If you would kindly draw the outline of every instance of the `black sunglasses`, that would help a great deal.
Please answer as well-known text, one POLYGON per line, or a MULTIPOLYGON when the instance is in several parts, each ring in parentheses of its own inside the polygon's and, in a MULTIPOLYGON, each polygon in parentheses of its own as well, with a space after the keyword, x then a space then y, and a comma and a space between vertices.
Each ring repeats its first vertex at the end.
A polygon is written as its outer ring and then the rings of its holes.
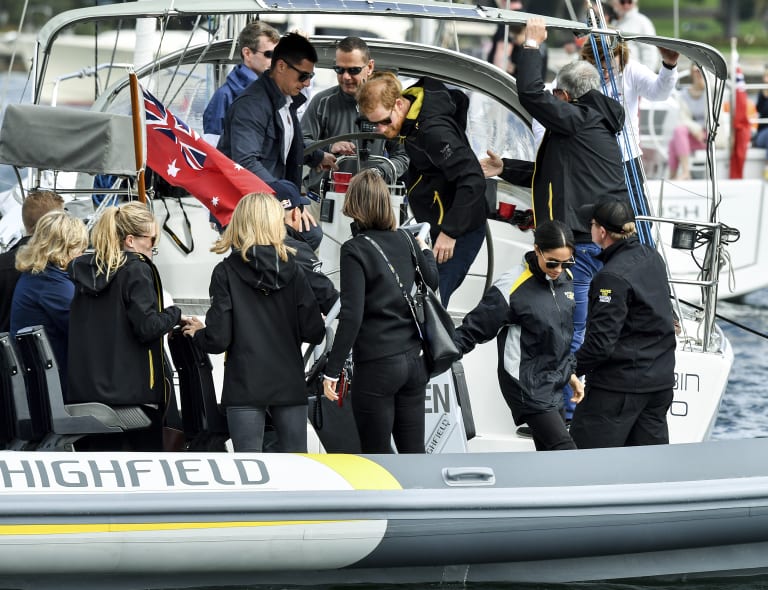
POLYGON ((261 51, 258 50, 253 48, 248 48, 250 49, 252 53, 257 53, 255 54, 261 53, 265 58, 270 59, 272 58, 274 53, 273 50, 269 50, 261 51))
POLYGON ((575 260, 571 259, 567 261, 548 260, 544 260, 546 268, 551 269, 555 269, 561 267, 563 270, 571 268, 575 265, 575 260))
POLYGON ((389 116, 381 120, 377 121, 370 121, 369 119, 369 123, 374 126, 387 126, 392 124, 392 120, 391 116, 393 112, 394 108, 395 107, 392 108, 390 112, 389 116))
POLYGON ((285 61, 289 68, 293 69, 295 71, 299 74, 298 81, 302 83, 312 79, 315 75, 315 72, 309 72, 303 71, 298 68, 289 62, 285 61))
POLYGON ((152 236, 148 235, 134 235, 134 237, 147 238, 151 240, 151 245, 154 246, 157 240, 157 235, 152 236))
POLYGON ((346 71, 351 76, 355 76, 361 73, 364 68, 362 67, 352 67, 346 68, 338 66, 334 66, 333 69, 337 75, 343 75, 346 71))

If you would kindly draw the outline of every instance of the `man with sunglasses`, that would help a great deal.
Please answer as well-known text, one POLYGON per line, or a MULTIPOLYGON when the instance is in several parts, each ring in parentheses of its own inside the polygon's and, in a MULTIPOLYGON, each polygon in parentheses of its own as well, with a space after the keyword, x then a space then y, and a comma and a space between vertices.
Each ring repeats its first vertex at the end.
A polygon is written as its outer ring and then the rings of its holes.
POLYGON ((627 202, 608 199, 581 209, 580 214, 585 222, 590 222, 592 239, 602 250, 600 257, 604 265, 592 280, 589 292, 589 309, 585 340, 576 354, 576 375, 586 375, 586 394, 575 410, 570 433, 578 448, 591 448, 665 444, 669 442, 667 412, 673 400, 676 337, 673 311, 665 265, 657 250, 640 243, 635 232, 634 216, 627 202))
MULTIPOLYGON (((298 189, 302 180, 302 165, 324 169, 335 169, 335 155, 317 149, 305 157, 303 135, 296 111, 307 99, 301 91, 310 84, 318 57, 315 49, 305 37, 296 33, 288 33, 281 38, 272 55, 271 68, 254 82, 236 98, 226 114, 223 133, 218 143, 218 149, 232 160, 255 174, 269 184, 281 179, 290 180, 298 189)), ((318 247, 323 232, 306 209, 303 213, 304 236, 314 249, 318 247)))
POLYGON ((418 222, 430 222, 434 256, 438 264, 440 297, 443 305, 447 307, 450 296, 462 283, 484 240, 488 207, 485 196, 486 184, 481 167, 467 139, 466 128, 469 99, 461 90, 449 88, 439 81, 424 77, 405 90, 392 72, 377 72, 361 88, 357 96, 361 112, 377 130, 389 139, 398 138, 404 145, 410 160, 408 175, 408 197, 410 206, 418 222))
POLYGON ((271 26, 261 21, 253 21, 245 26, 241 31, 238 37, 237 44, 242 60, 228 75, 223 85, 214 93, 203 114, 203 130, 206 135, 215 135, 217 140, 222 133, 225 115, 227 110, 234 100, 238 96, 254 81, 269 68, 274 48, 280 39, 278 31, 271 26))
MULTIPOLYGON (((338 85, 325 90, 315 95, 306 110, 301 122, 305 140, 312 143, 324 139, 353 133, 373 130, 372 126, 360 115, 355 95, 374 70, 374 61, 371 57, 367 43, 358 37, 345 37, 336 46, 334 71, 336 72, 338 85)), ((360 168, 374 167, 390 184, 407 172, 409 160, 403 145, 396 141, 376 140, 338 141, 324 148, 336 155, 360 156, 360 168), (394 178, 390 168, 386 165, 365 162, 366 155, 387 156, 394 166, 394 178), (368 153, 361 153, 358 146, 366 148, 368 153)), ((318 192, 323 174, 311 169, 305 180, 307 189, 318 192)), ((358 172, 358 163, 354 160, 348 160, 340 165, 339 169, 346 172, 358 172)))
MULTIPOLYGON (((652 36, 656 35, 655 27, 650 19, 639 11, 637 0, 612 0, 611 5, 618 18, 613 24, 619 31, 652 36)), ((652 45, 630 41, 628 44, 631 58, 643 64, 653 71, 658 71, 660 64, 660 55, 658 49, 652 45)))

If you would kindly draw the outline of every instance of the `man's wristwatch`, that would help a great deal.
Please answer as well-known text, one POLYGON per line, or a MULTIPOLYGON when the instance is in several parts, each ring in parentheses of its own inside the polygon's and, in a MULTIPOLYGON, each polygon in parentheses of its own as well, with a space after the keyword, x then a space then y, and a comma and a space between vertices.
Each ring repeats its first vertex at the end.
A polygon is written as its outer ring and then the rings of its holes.
POLYGON ((532 39, 526 39, 523 44, 523 47, 527 49, 539 49, 539 44, 536 40, 532 39))

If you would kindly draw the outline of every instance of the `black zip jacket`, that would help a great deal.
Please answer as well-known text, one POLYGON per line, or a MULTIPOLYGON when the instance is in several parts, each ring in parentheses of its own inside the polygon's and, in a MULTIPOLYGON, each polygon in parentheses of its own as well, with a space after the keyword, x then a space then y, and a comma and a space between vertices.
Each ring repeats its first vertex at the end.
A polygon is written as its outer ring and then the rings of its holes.
POLYGON ((164 308, 162 286, 157 269, 147 257, 135 252, 126 252, 126 263, 109 277, 97 273, 94 254, 86 254, 73 260, 67 269, 76 289, 71 305, 68 342, 69 360, 67 403, 98 402, 112 405, 164 404, 168 398, 171 374, 165 363, 162 337, 179 322, 181 310, 174 306, 164 308))
POLYGON ((286 224, 286 234, 285 245, 296 249, 295 261, 302 269, 313 291, 318 304, 322 313, 327 315, 331 308, 339 298, 339 294, 330 278, 321 271, 322 263, 317 257, 311 247, 299 233, 291 227, 286 224))
POLYGON ((453 238, 457 238, 485 224, 488 212, 485 196, 486 183, 479 161, 469 145, 465 131, 467 117, 468 99, 461 91, 448 89, 443 83, 425 77, 402 93, 412 104, 400 132, 410 159, 408 199, 416 219, 420 222, 428 221, 431 225, 432 240, 435 240, 441 231, 453 238))
POLYGON ((649 393, 673 388, 676 342, 672 307, 665 266, 659 254, 633 237, 618 242, 605 249, 601 255, 604 266, 593 278, 589 289, 588 317, 584 342, 576 354, 578 375, 586 374, 588 386, 619 393, 649 393))
MULTIPOLYGON (((389 357, 420 346, 420 340, 411 311, 390 269, 377 249, 360 234, 343 244, 340 257, 341 306, 338 328, 324 373, 330 377, 338 377, 351 348, 355 361, 366 361, 389 357)), ((434 289, 438 282, 437 267, 431 250, 421 251, 410 232, 366 230, 366 234, 378 244, 396 270, 406 290, 410 293, 413 285, 415 274, 411 250, 407 240, 411 240, 416 252, 418 263, 427 284, 434 289)))
POLYGON ((562 221, 572 229, 578 242, 591 242, 589 225, 577 215, 580 207, 606 197, 628 200, 621 153, 616 137, 624 125, 625 111, 620 103, 596 90, 592 90, 575 100, 565 102, 545 90, 540 68, 541 58, 539 51, 523 50, 518 63, 517 86, 521 105, 547 129, 538 151, 535 163, 520 160, 504 159, 504 170, 501 177, 511 183, 523 186, 532 186, 534 220, 536 224, 553 219, 562 221))
POLYGON ((287 261, 280 260, 273 246, 253 246, 248 253, 248 262, 243 261, 240 251, 234 251, 214 268, 209 289, 211 305, 206 316, 206 328, 196 331, 194 338, 202 350, 211 353, 227 352, 221 405, 260 407, 279 405, 299 405, 307 403, 301 343, 319 344, 325 336, 324 325, 317 302, 303 271, 291 255, 287 261))
POLYGON ((486 342, 496 336, 498 349, 498 377, 501 390, 517 425, 524 422, 527 415, 557 410, 563 405, 562 389, 575 370, 575 360, 570 351, 573 328, 574 297, 570 274, 565 270, 556 281, 550 280, 537 264, 535 252, 525 254, 525 265, 515 267, 501 276, 483 297, 478 306, 466 315, 460 327, 456 329, 455 340, 462 354, 470 352, 478 344, 486 342))

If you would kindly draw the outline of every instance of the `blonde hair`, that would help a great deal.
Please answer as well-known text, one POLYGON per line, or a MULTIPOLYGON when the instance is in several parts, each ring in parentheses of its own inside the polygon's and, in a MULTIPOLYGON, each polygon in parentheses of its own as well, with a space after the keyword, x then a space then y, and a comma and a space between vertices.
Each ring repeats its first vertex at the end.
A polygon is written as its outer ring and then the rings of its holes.
POLYGON ((64 211, 52 211, 37 219, 35 231, 28 243, 21 247, 16 255, 15 264, 17 271, 38 274, 43 272, 48 264, 64 270, 72 259, 81 254, 86 248, 88 244, 88 236, 85 224, 79 219, 72 216, 64 211))
POLYGON ((358 90, 356 98, 360 111, 364 114, 374 111, 379 104, 387 109, 393 109, 395 105, 396 100, 402 96, 402 84, 392 72, 382 71, 380 72, 374 72, 368 79, 358 90))
POLYGON ((136 201, 132 201, 117 207, 111 207, 107 208, 93 227, 92 236, 93 245, 95 250, 95 260, 98 274, 104 274, 108 277, 124 264, 126 260, 124 248, 124 242, 128 235, 138 236, 149 235, 153 228, 159 240, 159 232, 157 223, 153 215, 145 204, 136 201))
MULTIPOLYGON (((594 40, 598 48, 598 54, 601 58, 602 66, 598 66, 595 57, 590 35, 580 50, 580 57, 599 69, 606 67, 607 61, 605 58, 605 51, 601 37, 594 40)), ((629 49, 627 43, 623 41, 618 41, 613 49, 613 56, 618 58, 618 68, 620 72, 623 71, 629 59, 629 49)))
POLYGON ((243 260, 248 262, 247 251, 257 245, 273 246, 281 260, 286 261, 289 253, 295 254, 296 250, 285 245, 284 241, 286 234, 284 215, 285 211, 274 195, 263 193, 251 193, 241 198, 233 213, 231 221, 220 238, 210 250, 221 255, 227 252, 232 248, 239 251, 243 260))
POLYGON ((393 211, 388 187, 382 177, 372 169, 368 168, 361 171, 352 178, 346 193, 342 212, 356 221, 360 230, 370 229, 379 230, 395 230, 397 226, 397 221, 393 211))

